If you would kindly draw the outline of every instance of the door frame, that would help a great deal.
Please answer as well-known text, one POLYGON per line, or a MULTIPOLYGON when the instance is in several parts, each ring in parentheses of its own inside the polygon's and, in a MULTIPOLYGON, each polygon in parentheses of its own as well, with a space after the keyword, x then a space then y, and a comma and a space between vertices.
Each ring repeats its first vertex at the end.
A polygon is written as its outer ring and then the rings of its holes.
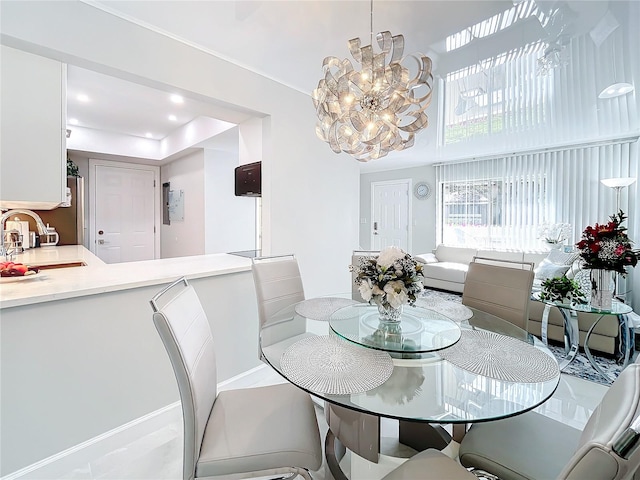
POLYGON ((375 186, 379 185, 402 184, 407 184, 407 218, 408 222, 407 239, 407 252, 411 254, 412 248, 412 237, 413 233, 412 229, 413 225, 412 208, 412 198, 413 182, 411 178, 402 178, 402 179, 379 181, 372 181, 370 185, 370 193, 371 197, 370 202, 370 218, 369 245, 373 248, 374 239, 373 236, 373 227, 375 208, 375 186))
POLYGON ((159 188, 160 182, 160 167, 156 166, 132 163, 94 159, 89 158, 89 185, 88 190, 89 202, 89 226, 88 245, 91 252, 96 256, 96 244, 95 225, 96 221, 95 217, 96 213, 96 167, 101 166, 152 171, 154 179, 154 259, 160 258, 160 229, 157 227, 162 224, 161 213, 161 188, 159 188))

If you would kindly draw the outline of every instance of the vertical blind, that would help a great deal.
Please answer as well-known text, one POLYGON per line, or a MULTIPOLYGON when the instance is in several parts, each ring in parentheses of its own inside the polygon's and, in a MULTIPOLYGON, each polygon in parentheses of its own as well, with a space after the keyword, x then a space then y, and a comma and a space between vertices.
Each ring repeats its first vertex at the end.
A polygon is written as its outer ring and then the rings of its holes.
MULTIPOLYGON (((628 139, 591 146, 577 146, 547 151, 532 151, 489 159, 436 165, 436 176, 438 184, 437 201, 437 239, 439 243, 457 244, 478 247, 513 248, 529 250, 541 250, 545 248, 540 227, 562 224, 570 224, 566 245, 576 244, 585 226, 606 222, 616 209, 616 191, 603 185, 599 180, 615 177, 638 177, 638 139, 628 139)), ((620 207, 629 217, 627 226, 635 239, 640 237, 638 221, 640 207, 636 208, 638 186, 637 182, 620 192, 620 207)))
MULTIPOLYGON (((630 20, 640 14, 640 2, 610 3, 609 8, 620 22, 618 27, 600 39, 590 31, 573 35, 563 49, 563 64, 541 75, 537 62, 543 54, 545 45, 538 42, 485 59, 451 72, 439 80, 439 138, 431 159, 436 161, 437 195, 436 242, 491 248, 513 248, 529 250, 545 250, 542 228, 570 224, 566 246, 574 246, 586 226, 608 221, 616 207, 616 192, 600 183, 603 178, 632 177, 637 181, 620 192, 620 208, 629 216, 626 225, 636 248, 640 248, 640 178, 638 137, 640 132, 640 31, 630 20), (636 85, 635 93, 607 99, 597 98, 600 91, 615 81, 625 81, 636 85)), ((640 303, 640 267, 630 270, 628 284, 639 286, 629 297, 640 303)))

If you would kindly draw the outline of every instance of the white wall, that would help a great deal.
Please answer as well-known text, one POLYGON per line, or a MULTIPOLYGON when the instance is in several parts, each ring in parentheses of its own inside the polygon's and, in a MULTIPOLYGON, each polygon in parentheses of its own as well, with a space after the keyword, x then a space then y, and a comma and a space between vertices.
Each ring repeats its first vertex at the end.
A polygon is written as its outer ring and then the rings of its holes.
POLYGON ((263 252, 270 253, 296 252, 301 266, 307 295, 328 294, 337 290, 348 291, 350 286, 348 267, 351 251, 358 242, 359 165, 346 154, 335 155, 315 134, 315 116, 310 96, 296 91, 202 51, 108 14, 82 2, 2 2, 2 41, 15 47, 42 54, 86 68, 161 88, 173 87, 224 102, 269 117, 269 121, 263 123, 263 252))
MULTIPOLYGON (((335 155, 315 134, 315 115, 310 97, 202 51, 113 16, 82 2, 2 2, 1 29, 4 44, 93 70, 158 88, 173 89, 256 112, 269 119, 263 123, 263 198, 263 249, 265 253, 295 252, 299 261, 307 296, 313 296, 350 290, 350 276, 348 269, 351 251, 358 242, 359 170, 357 162, 347 155, 335 155)), ((86 396, 89 391, 84 382, 91 372, 68 376, 65 385, 51 384, 47 396, 68 396, 84 408, 93 410, 96 416, 111 409, 114 402, 127 405, 141 415, 149 412, 148 405, 114 383, 108 396, 86 396)), ((100 339, 104 327, 111 336, 123 335, 130 348, 149 365, 148 375, 171 383, 172 378, 166 364, 155 367, 146 347, 155 337, 150 329, 132 344, 125 331, 118 330, 118 323, 77 322, 67 323, 69 333, 100 339)), ((30 438, 35 443, 46 437, 49 453, 61 450, 77 439, 68 438, 61 429, 51 430, 44 426, 30 438)), ((221 333, 220 343, 248 348, 255 345, 256 337, 252 332, 221 333)), ((17 355, 6 361, 3 350, 3 371, 18 368, 20 359, 30 355, 26 345, 16 344, 13 349, 17 355)), ((39 459, 33 444, 17 450, 34 449, 2 468, 8 471, 39 459)), ((45 338, 37 322, 28 322, 22 338, 45 338)), ((3 454, 12 441, 11 432, 6 433, 4 421, 12 416, 11 408, 3 406, 3 454)), ((52 359, 45 365, 54 372, 64 368, 55 358, 60 354, 55 347, 49 351, 52 359)), ((48 399, 42 396, 30 396, 24 406, 45 407, 48 399)), ((240 354, 242 359, 257 360, 257 352, 240 354)), ((231 308, 235 302, 222 297, 221 308, 231 308)), ((114 349, 99 353, 117 358, 118 352, 114 349)), ((243 301, 251 306, 253 293, 246 293, 243 301)), ((185 186, 185 201, 194 196, 189 187, 185 186)), ((50 321, 48 325, 57 329, 58 322, 50 321)), ((5 316, 3 311, 2 325, 4 337, 5 316)), ((19 326, 22 316, 18 315, 15 324, 19 326)), ((75 428, 72 417, 65 419, 75 428)), ((24 318, 47 318, 44 311, 41 316, 24 318)), ((249 275, 243 281, 251 282, 249 275)))
POLYGON ((371 183, 376 182, 403 179, 411 179, 413 187, 419 182, 427 182, 432 188, 432 195, 427 200, 419 200, 410 192, 413 197, 411 217, 412 227, 412 254, 428 253, 436 247, 436 198, 435 169, 431 166, 420 167, 365 174, 361 174, 360 185, 360 245, 362 249, 367 250, 371 249, 371 233, 372 229, 371 210, 371 183))
POLYGON ((264 122, 268 122, 268 119, 254 118, 240 124, 238 129, 239 133, 239 161, 241 165, 261 161, 263 156, 263 127, 264 122))
MULTIPOLYGON (((154 327, 149 301, 164 285, 150 286, 6 309, 2 310, 1 388, 2 394, 2 414, 0 476, 8 474, 173 403, 179 400, 177 385, 167 354, 154 327)), ((259 365, 257 303, 247 300, 255 295, 251 272, 246 272, 193 279, 190 283, 196 290, 205 310, 215 339, 218 383, 259 365)))
POLYGON ((175 196, 182 190, 184 194, 184 220, 172 219, 169 225, 161 225, 161 258, 166 258, 205 254, 205 248, 205 192, 204 166, 205 158, 204 151, 200 149, 163 166, 161 170, 161 185, 168 182, 175 196))
POLYGON ((256 199, 249 197, 235 197, 234 169, 239 165, 237 157, 228 153, 210 150, 204 150, 205 213, 205 253, 224 253, 255 249, 256 227, 256 199))

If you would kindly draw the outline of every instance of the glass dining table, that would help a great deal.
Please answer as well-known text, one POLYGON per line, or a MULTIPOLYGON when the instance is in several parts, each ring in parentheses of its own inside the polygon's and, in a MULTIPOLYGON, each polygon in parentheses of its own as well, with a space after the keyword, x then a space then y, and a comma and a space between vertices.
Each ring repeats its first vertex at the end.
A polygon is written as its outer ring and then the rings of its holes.
POLYGON ((460 306, 461 315, 454 319, 434 309, 405 306, 400 323, 379 321, 376 306, 354 301, 344 296, 314 298, 289 306, 271 317, 260 329, 260 349, 263 360, 288 381, 325 402, 325 414, 329 427, 325 442, 327 462, 336 480, 348 478, 340 469, 340 460, 347 450, 373 463, 380 458, 380 417, 400 420, 400 442, 418 450, 430 447, 444 448, 452 438, 441 425, 452 424, 454 439, 463 435, 467 424, 496 420, 520 414, 539 406, 553 394, 559 384, 560 372, 555 357, 540 340, 506 321, 476 309, 460 306))

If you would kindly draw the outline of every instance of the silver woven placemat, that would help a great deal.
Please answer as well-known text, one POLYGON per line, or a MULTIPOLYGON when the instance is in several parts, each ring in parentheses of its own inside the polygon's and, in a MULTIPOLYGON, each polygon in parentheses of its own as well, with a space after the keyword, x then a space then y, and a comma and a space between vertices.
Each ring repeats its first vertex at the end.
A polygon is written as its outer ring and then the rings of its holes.
POLYGON ((453 320, 458 321, 467 320, 473 316, 473 312, 467 307, 459 303, 434 297, 432 298, 419 298, 416 302, 416 306, 426 308, 440 313, 453 320))
POLYGON ((453 364, 470 372, 499 380, 524 383, 536 383, 551 380, 559 375, 559 368, 556 360, 533 346, 511 337, 481 330, 463 330, 461 338, 456 344, 451 347, 437 352, 441 357, 453 364))
POLYGON ((382 385, 391 375, 393 371, 393 363, 389 353, 353 346, 332 336, 314 336, 300 340, 286 349, 282 355, 280 362, 283 374, 293 383, 305 389, 321 393, 340 395, 362 393, 382 385))
POLYGON ((332 315, 338 310, 347 306, 360 303, 351 299, 335 297, 322 297, 305 300, 295 305, 295 312, 306 318, 315 320, 328 321, 332 315))

